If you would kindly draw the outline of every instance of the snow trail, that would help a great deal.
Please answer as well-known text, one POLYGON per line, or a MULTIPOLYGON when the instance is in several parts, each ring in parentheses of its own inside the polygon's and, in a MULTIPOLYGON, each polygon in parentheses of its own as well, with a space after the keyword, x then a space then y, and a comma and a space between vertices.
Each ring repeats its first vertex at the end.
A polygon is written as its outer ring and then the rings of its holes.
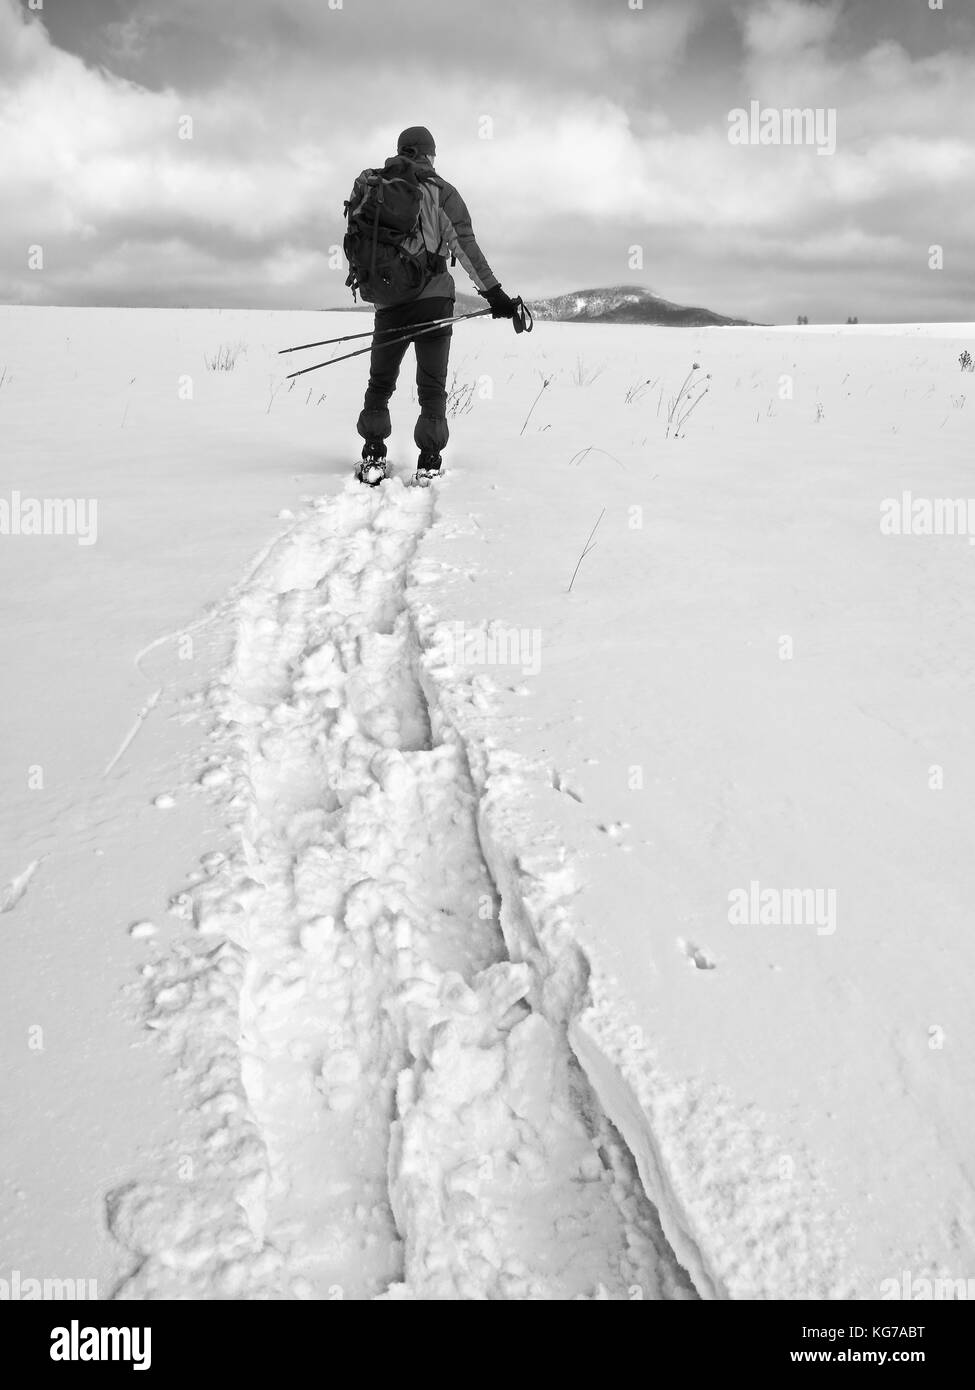
MULTIPOLYGON (((352 484, 334 500, 320 502, 271 549, 237 600, 238 636, 232 665, 212 696, 224 752, 215 782, 231 782, 241 848, 226 860, 217 855, 183 907, 237 988, 238 1080, 230 1086, 222 1069, 224 1173, 204 1164, 195 1203, 180 1192, 181 1240, 171 1235, 175 1197, 157 1194, 149 1216, 140 1183, 110 1198, 112 1228, 144 1258, 124 1296, 162 1296, 176 1278, 195 1295, 331 1298, 648 1298, 693 1296, 666 1243, 628 1152, 600 1110, 559 1023, 530 1008, 532 965, 509 961, 499 922, 500 903, 477 837, 478 800, 463 744, 447 720, 432 717, 419 679, 422 651, 406 598, 410 564, 432 516, 434 496, 393 482, 374 495, 352 484)), ((193 1012, 204 1006, 214 1022, 212 991, 205 987, 176 998, 185 1015, 173 1035, 206 1100, 206 1049, 193 1034, 193 1012)), ((163 969, 150 982, 157 1011, 201 961, 163 969)))

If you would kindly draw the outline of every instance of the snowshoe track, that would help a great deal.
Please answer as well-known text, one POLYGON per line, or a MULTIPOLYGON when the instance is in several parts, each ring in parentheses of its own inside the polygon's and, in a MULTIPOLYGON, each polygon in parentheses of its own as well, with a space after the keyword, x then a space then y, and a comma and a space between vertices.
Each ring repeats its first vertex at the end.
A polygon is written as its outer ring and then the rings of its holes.
POLYGON ((410 563, 433 515, 433 493, 392 483, 373 494, 355 483, 309 512, 272 548, 238 600, 238 635, 232 665, 214 695, 222 757, 241 844, 233 856, 211 856, 208 879, 189 895, 197 937, 150 974, 153 1020, 181 1057, 182 1078, 205 1121, 192 1145, 201 1148, 188 1183, 137 1182, 109 1196, 110 1225, 139 1260, 124 1297, 219 1297, 470 1299, 693 1297, 664 1240, 628 1152, 600 1110, 559 1023, 530 1008, 532 966, 509 961, 499 923, 499 899, 478 844, 476 795, 463 745, 446 719, 431 720, 418 675, 421 651, 406 597, 410 563))

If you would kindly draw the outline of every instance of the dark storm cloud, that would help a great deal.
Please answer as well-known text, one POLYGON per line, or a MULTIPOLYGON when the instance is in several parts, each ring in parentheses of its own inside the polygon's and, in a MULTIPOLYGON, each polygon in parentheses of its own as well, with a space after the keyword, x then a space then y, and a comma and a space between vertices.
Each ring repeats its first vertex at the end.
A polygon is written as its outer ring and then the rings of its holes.
POLYGON ((639 101, 649 80, 681 49, 687 36, 718 0, 649 0, 644 10, 631 10, 625 0, 559 0, 558 4, 532 3, 528 0, 412 0, 407 4, 384 0, 346 0, 335 10, 323 0, 166 0, 78 0, 78 10, 50 1, 44 18, 56 43, 156 91, 173 85, 188 93, 259 69, 285 78, 289 65, 303 71, 337 65, 363 82, 362 101, 378 99, 384 85, 395 78, 426 82, 472 73, 487 88, 493 80, 522 80, 539 88, 605 90, 609 72, 615 89, 639 101))
MULTIPOLYGON (((374 99, 393 74, 431 77, 473 74, 481 81, 521 79, 540 88, 566 91, 575 82, 588 91, 612 91, 628 101, 652 103, 657 87, 686 95, 686 75, 672 65, 687 46, 701 64, 700 77, 730 66, 740 53, 738 25, 752 0, 645 0, 643 10, 631 10, 627 0, 449 0, 346 0, 335 10, 322 0, 47 0, 43 18, 57 45, 157 91, 169 86, 194 93, 254 69, 283 73, 291 63, 301 69, 337 63, 366 82, 362 96, 374 99)), ((931 10, 925 0, 809 0, 808 7, 839 11, 838 36, 848 57, 856 56, 885 39, 894 38, 914 57, 975 43, 975 8, 947 0, 944 11, 931 10)), ((690 81, 691 93, 703 91, 703 83, 690 81)))

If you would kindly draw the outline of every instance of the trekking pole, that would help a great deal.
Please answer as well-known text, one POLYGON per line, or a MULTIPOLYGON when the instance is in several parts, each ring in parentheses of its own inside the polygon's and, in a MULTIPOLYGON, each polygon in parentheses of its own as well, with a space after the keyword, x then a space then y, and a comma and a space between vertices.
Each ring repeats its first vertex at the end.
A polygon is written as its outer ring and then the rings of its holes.
MULTIPOLYGON (((402 328, 398 327, 348 335, 327 340, 297 346, 279 350, 278 355, 283 355, 293 352, 321 346, 331 345, 363 338, 401 332, 402 328)), ((416 327, 423 328, 437 326, 458 321, 455 316, 450 316, 440 319, 432 320, 421 323, 416 327)), ((476 311, 484 314, 490 310, 476 311)), ((463 316, 472 317, 476 315, 463 316)))
MULTIPOLYGON (((388 340, 383 346, 392 346, 402 341, 407 341, 430 332, 447 323, 457 323, 492 312, 490 308, 440 321, 435 321, 424 327, 400 332, 400 336, 388 340)), ((291 379, 319 369, 373 351, 371 345, 287 375, 286 379, 291 379)), ((353 335, 358 337, 367 335, 353 335)))

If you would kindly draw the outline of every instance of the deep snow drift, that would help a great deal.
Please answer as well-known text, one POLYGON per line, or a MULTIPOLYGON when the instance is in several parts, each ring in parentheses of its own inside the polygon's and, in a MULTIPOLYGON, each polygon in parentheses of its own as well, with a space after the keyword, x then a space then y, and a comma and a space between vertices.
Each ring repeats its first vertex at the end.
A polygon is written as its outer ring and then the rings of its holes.
MULTIPOLYGON (((349 484, 362 358, 285 386, 278 346, 359 328, 359 316, 0 310, 0 425, 7 520, 53 498, 78 500, 88 535, 0 534, 5 630, 2 858, 4 1193, 0 1274, 98 1278, 101 1296, 488 1298, 875 1297, 923 1277, 966 1278, 972 1262, 969 974, 972 546, 966 534, 883 533, 884 501, 968 498, 973 437, 965 329, 693 332, 540 323, 531 340, 484 322, 456 329, 449 476, 429 492, 349 484), (666 438, 668 408, 695 361, 710 385, 680 439, 666 438), (234 370, 206 369, 223 347, 234 370)), ((413 410, 406 380, 396 403, 393 459, 406 466, 413 410)))

